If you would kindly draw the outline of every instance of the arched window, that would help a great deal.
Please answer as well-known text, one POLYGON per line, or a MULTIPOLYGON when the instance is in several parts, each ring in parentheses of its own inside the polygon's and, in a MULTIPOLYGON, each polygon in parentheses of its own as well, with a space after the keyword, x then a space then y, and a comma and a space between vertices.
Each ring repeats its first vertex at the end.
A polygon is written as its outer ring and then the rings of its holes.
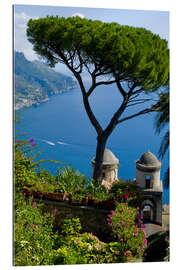
POLYGON ((144 205, 143 212, 142 210, 143 216, 143 220, 146 222, 150 221, 148 222, 152 221, 152 217, 153 219, 152 214, 152 210, 151 206, 147 205, 144 205))
POLYGON ((151 178, 148 174, 148 176, 146 176, 145 181, 145 188, 148 188, 146 189, 151 188, 151 178))

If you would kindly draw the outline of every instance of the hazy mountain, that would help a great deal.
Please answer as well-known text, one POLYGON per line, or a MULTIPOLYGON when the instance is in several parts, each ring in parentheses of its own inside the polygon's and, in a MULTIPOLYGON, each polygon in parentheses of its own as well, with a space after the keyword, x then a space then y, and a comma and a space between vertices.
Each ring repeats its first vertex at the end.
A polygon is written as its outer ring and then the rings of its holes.
POLYGON ((24 107, 28 107, 34 105, 38 105, 39 103, 47 101, 51 95, 57 94, 63 92, 61 91, 66 91, 72 88, 77 88, 77 83, 71 77, 67 76, 55 71, 47 65, 41 62, 36 60, 31 62, 26 59, 23 53, 19 52, 15 52, 14 59, 14 103, 15 109, 19 109, 24 107))

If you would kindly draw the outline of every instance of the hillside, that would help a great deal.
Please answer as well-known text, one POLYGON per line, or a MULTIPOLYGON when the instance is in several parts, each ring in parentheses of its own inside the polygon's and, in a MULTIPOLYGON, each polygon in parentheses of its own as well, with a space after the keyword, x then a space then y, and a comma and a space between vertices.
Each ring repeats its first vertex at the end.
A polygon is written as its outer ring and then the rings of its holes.
POLYGON ((71 77, 67 76, 55 71, 47 65, 39 61, 28 61, 25 57, 23 53, 19 52, 15 52, 14 59, 14 106, 16 110, 34 105, 39 105, 39 103, 47 101, 51 95, 57 94, 70 89, 77 87, 76 83, 71 77))

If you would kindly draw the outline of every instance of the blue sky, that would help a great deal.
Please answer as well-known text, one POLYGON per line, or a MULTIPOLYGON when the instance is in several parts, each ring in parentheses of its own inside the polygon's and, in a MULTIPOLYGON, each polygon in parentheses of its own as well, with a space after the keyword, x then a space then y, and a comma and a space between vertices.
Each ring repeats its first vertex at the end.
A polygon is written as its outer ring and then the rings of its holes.
MULTIPOLYGON (((116 22, 123 25, 129 25, 137 27, 144 27, 154 33, 159 34, 163 38, 169 41, 169 11, 134 10, 98 8, 91 8, 69 7, 49 6, 27 5, 15 5, 14 10, 14 19, 15 37, 14 44, 15 50, 24 52, 25 55, 28 60, 33 60, 37 59, 37 55, 33 52, 31 44, 27 41, 26 34, 26 27, 27 21, 31 18, 35 18, 44 17, 48 15, 56 15, 65 17, 69 17, 74 15, 78 15, 90 19, 96 20, 100 20, 104 22, 116 22)), ((57 65, 56 68, 59 71, 70 74, 64 65, 57 65)))

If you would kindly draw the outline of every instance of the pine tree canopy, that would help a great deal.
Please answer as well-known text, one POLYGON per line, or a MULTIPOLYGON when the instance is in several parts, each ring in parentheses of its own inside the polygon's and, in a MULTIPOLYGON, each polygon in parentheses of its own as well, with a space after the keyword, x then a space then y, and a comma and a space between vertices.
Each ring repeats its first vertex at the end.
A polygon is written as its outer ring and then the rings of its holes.
POLYGON ((143 28, 138 28, 130 26, 123 26, 116 23, 104 23, 100 21, 77 17, 71 17, 67 18, 55 16, 37 19, 34 20, 30 19, 28 23, 27 33, 28 39, 33 45, 35 51, 41 56, 46 59, 52 67, 58 62, 63 63, 75 74, 80 74, 85 70, 96 77, 107 75, 121 82, 126 81, 141 87, 146 91, 148 90, 155 91, 161 86, 167 84, 169 77, 169 51, 167 41, 162 39, 157 35, 143 28))

